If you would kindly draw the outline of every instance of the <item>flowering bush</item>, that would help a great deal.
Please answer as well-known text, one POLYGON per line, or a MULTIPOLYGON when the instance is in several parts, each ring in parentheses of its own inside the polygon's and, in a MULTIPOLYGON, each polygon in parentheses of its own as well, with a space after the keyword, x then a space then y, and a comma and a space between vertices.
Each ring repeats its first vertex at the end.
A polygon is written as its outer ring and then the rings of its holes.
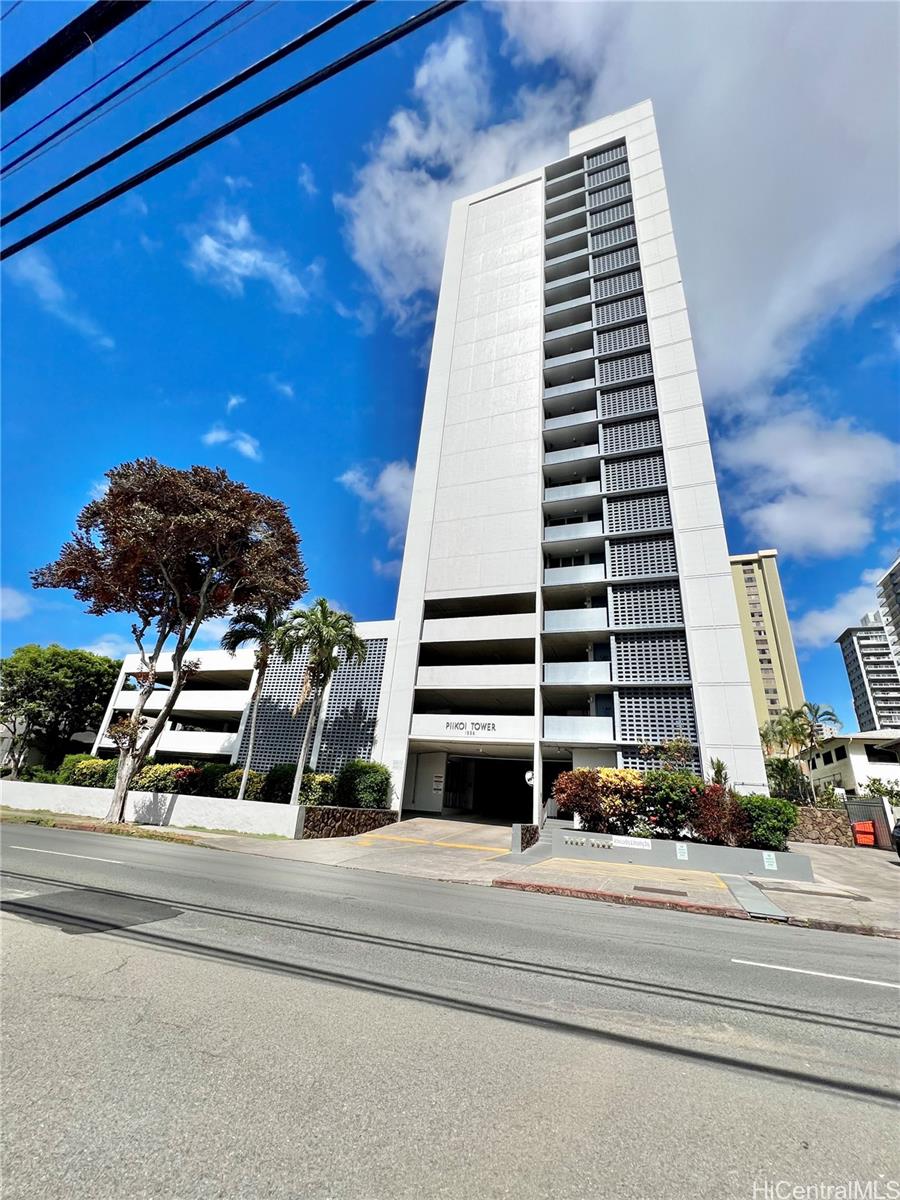
POLYGON ((694 834, 701 840, 711 844, 733 846, 745 845, 748 833, 746 817, 734 793, 720 784, 710 782, 699 793, 692 822, 694 834))
POLYGON ((614 833, 627 833, 638 815, 643 792, 642 772, 630 769, 602 768, 580 768, 559 774, 554 784, 553 793, 558 809, 566 813, 578 814, 585 830, 614 833))

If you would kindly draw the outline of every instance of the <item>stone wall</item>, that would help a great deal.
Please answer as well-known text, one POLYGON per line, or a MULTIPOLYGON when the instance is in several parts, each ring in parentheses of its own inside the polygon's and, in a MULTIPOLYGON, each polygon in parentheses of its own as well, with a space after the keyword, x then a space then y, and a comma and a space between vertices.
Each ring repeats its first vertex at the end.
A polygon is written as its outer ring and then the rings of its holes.
POLYGON ((305 806, 303 810, 303 814, 297 836, 307 839, 346 837, 377 830, 397 821, 400 815, 394 810, 380 810, 323 806, 305 806))
POLYGON ((849 821, 845 809, 828 809, 800 806, 797 810, 798 816, 797 823, 790 837, 791 841, 826 845, 853 846, 853 839, 849 821))

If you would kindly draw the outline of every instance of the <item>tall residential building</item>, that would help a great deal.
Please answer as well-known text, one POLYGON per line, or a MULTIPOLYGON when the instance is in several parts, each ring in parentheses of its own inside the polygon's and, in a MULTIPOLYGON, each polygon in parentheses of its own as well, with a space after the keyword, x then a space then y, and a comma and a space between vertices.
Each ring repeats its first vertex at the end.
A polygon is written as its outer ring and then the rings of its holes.
POLYGON ((770 549, 744 555, 732 555, 730 559, 744 646, 749 670, 757 721, 761 727, 783 708, 799 708, 804 702, 803 687, 779 575, 776 550, 770 549))
POLYGON ((396 646, 383 692, 386 705, 374 750, 402 784, 403 808, 413 811, 490 811, 524 820, 538 819, 556 773, 575 764, 645 767, 654 761, 645 749, 681 735, 693 743, 698 767, 721 757, 737 787, 766 791, 766 779, 652 107, 646 102, 570 133, 568 156, 457 201, 452 208, 397 609, 396 646))
POLYGON ((900 554, 878 582, 879 609, 894 663, 900 672, 900 554))
POLYGON ((848 676, 855 710, 861 732, 883 729, 900 729, 900 672, 891 654, 888 637, 878 612, 863 615, 859 624, 845 629, 836 640, 841 647, 848 676))

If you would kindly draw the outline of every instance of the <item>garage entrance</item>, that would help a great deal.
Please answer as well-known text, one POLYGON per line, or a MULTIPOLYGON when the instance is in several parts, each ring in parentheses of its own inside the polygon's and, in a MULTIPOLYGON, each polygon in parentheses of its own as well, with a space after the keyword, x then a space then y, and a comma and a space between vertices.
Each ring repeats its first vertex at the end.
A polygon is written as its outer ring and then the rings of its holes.
POLYGON ((447 761, 447 768, 443 810, 446 815, 458 814, 482 821, 509 824, 516 822, 529 823, 532 819, 532 788, 526 781, 526 773, 533 769, 531 759, 491 758, 486 756, 470 757, 449 755, 447 761))

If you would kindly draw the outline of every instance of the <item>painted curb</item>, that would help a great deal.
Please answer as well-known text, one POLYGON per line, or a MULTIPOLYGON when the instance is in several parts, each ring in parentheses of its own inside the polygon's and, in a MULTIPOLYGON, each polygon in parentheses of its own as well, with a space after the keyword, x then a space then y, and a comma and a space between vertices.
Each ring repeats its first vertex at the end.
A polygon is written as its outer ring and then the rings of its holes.
POLYGON ((730 906, 695 904, 688 901, 672 900, 658 900, 654 898, 637 897, 620 893, 527 882, 508 879, 494 879, 492 886, 506 889, 606 902, 626 906, 648 907, 744 920, 751 920, 747 911, 730 906))
POLYGON ((792 926, 832 932, 849 933, 863 936, 880 937, 896 940, 900 940, 900 929, 884 928, 835 922, 814 918, 789 917, 786 923, 792 926))

